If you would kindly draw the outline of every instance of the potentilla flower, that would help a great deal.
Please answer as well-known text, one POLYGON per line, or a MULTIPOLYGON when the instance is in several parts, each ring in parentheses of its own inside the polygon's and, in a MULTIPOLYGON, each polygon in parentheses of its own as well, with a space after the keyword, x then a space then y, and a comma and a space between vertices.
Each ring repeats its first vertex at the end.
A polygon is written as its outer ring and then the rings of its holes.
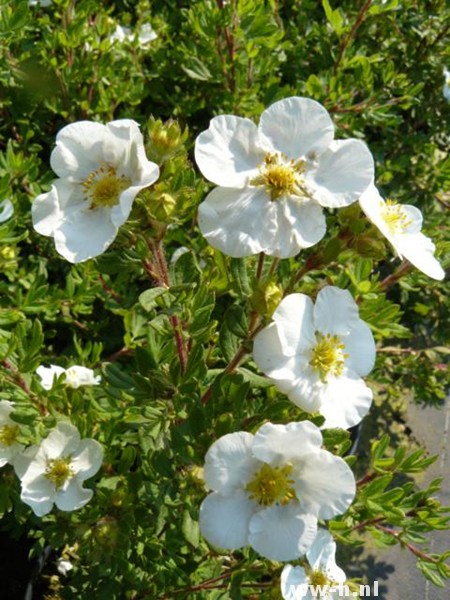
POLYGON ((324 529, 319 529, 316 538, 306 554, 308 563, 307 567, 287 565, 283 569, 281 577, 281 590, 283 598, 287 600, 312 600, 318 597, 330 600, 337 597, 337 593, 332 590, 345 583, 346 576, 343 570, 337 566, 335 561, 336 545, 331 535, 324 529), (311 591, 311 587, 321 591, 320 595, 311 591))
POLYGON ((242 431, 223 436, 213 444, 206 454, 204 472, 206 486, 213 491, 202 503, 200 511, 200 530, 209 543, 225 549, 234 550, 249 545, 262 555, 272 560, 292 560, 304 554, 312 544, 316 536, 318 519, 328 519, 345 512, 352 502, 355 494, 355 480, 352 472, 344 460, 321 448, 322 438, 320 430, 309 421, 284 425, 264 424, 255 435, 242 431))
POLYGON ((384 200, 375 186, 371 185, 361 197, 359 201, 362 209, 371 222, 379 229, 393 247, 395 251, 401 259, 405 258, 414 266, 433 279, 441 280, 446 276, 439 262, 434 256, 435 246, 429 238, 421 233, 422 223, 422 213, 416 206, 399 204, 390 200, 384 200))
POLYGON ((319 412, 326 418, 324 426, 348 428, 359 423, 369 410, 372 400, 372 393, 361 378, 369 373, 374 366, 375 356, 375 343, 369 327, 360 319, 357 305, 348 291, 328 285, 320 291, 314 304, 307 295, 295 293, 285 297, 273 314, 273 322, 255 336, 253 352, 255 362, 293 402, 307 412, 319 412))
POLYGON ((24 446, 18 442, 19 430, 18 424, 12 420, 10 416, 13 410, 14 403, 3 399, 0 403, 0 467, 2 467, 8 463, 13 463, 16 456, 18 454, 23 450, 24 446))
POLYGON ((8 199, 6 199, 0 202, 0 223, 2 223, 8 220, 12 216, 14 212, 14 208, 12 202, 8 199))
POLYGON ((51 166, 59 178, 54 183, 50 191, 37 197, 32 206, 33 226, 40 234, 53 237, 57 252, 72 263, 78 263, 99 255, 113 242, 121 225, 128 219, 135 196, 143 189, 151 185, 159 178, 159 167, 146 159, 142 135, 137 123, 128 119, 109 122, 106 126, 95 122, 82 121, 67 125, 57 135, 56 146, 51 155, 51 166))
POLYGON ((31 446, 17 456, 14 462, 14 467, 17 475, 21 481, 21 500, 32 508, 33 512, 38 516, 42 516, 51 512, 54 502, 61 511, 72 511, 82 508, 93 497, 93 491, 82 487, 83 482, 97 473, 101 466, 103 454, 101 445, 93 439, 80 439, 80 435, 76 427, 66 422, 60 422, 57 426, 39 446, 31 446))
POLYGON ((450 101, 450 71, 448 71, 446 67, 443 71, 444 79, 443 94, 445 98, 449 101, 450 101))
POLYGON ((157 33, 153 29, 151 25, 147 23, 141 26, 137 33, 135 33, 128 27, 117 25, 115 31, 110 37, 111 42, 117 41, 120 43, 127 41, 132 42, 137 39, 139 46, 143 48, 158 37, 157 33))
POLYGON ((210 192, 199 208, 199 224, 201 231, 211 245, 232 257, 241 257, 261 252, 282 258, 296 255, 302 248, 308 248, 322 239, 326 230, 325 219, 321 207, 339 208, 355 202, 372 180, 374 169, 372 156, 365 144, 355 139, 333 141, 334 129, 331 119, 325 108, 315 101, 307 98, 293 97, 277 102, 264 111, 257 127, 251 120, 230 115, 224 115, 213 118, 208 129, 198 136, 195 146, 195 158, 203 175, 218 186, 210 192))
POLYGON ((41 384, 46 390, 50 390, 53 386, 57 378, 63 374, 65 374, 64 383, 69 387, 76 389, 82 386, 89 386, 98 385, 101 380, 101 376, 95 376, 93 370, 82 366, 75 365, 65 369, 57 365, 51 365, 48 367, 40 366, 36 371, 41 380, 41 384))

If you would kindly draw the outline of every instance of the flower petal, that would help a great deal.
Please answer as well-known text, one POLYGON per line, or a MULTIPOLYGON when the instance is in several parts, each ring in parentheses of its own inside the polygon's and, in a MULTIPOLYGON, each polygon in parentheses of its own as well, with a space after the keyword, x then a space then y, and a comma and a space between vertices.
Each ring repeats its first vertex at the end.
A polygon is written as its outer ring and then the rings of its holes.
POLYGON ((63 511, 71 511, 80 509, 90 501, 93 495, 93 490, 83 488, 77 477, 73 477, 65 489, 58 490, 55 495, 55 503, 58 508, 63 511))
POLYGON ((324 573, 335 583, 344 583, 346 580, 346 576, 343 570, 338 567, 335 560, 336 548, 336 543, 331 535, 326 529, 319 528, 314 542, 306 553, 307 559, 311 567, 315 571, 320 571, 324 573))
POLYGON ((1 400, 0 403, 0 426, 5 424, 9 424, 13 422, 12 421, 10 417, 11 412, 13 411, 14 403, 10 401, 6 400, 1 400))
POLYGON ((12 203, 9 199, 4 199, 0 204, 0 223, 2 223, 8 220, 13 215, 14 211, 14 207, 12 203))
POLYGON ((302 600, 302 598, 307 598, 307 587, 310 581, 303 567, 297 566, 295 567, 290 564, 285 566, 281 574, 281 592, 284 599, 289 600, 302 600), (301 594, 304 588, 305 593, 301 594))
POLYGON ((207 179, 220 186, 231 188, 243 188, 251 178, 257 174, 257 168, 264 158, 265 152, 258 146, 257 137, 257 127, 251 120, 230 115, 223 115, 212 118, 209 128, 198 136, 195 143, 195 159, 200 170, 207 179))
POLYGON ((71 468, 79 481, 83 481, 95 475, 102 465, 103 455, 103 450, 101 445, 96 440, 90 439, 82 439, 79 444, 77 451, 72 455, 71 468))
POLYGON ((77 451, 80 443, 80 435, 76 427, 66 422, 59 422, 55 428, 51 431, 45 440, 41 444, 40 449, 49 460, 61 457, 68 457, 77 451))
POLYGON ((312 99, 300 97, 290 97, 274 103, 262 113, 259 125, 259 132, 261 144, 268 148, 284 153, 291 159, 296 159, 306 156, 311 153, 323 153, 332 141, 334 136, 334 128, 333 123, 326 109, 320 104, 312 99))
POLYGON ((216 492, 207 496, 200 507, 199 523, 201 532, 205 539, 211 544, 218 547, 231 550, 238 549, 248 544, 248 535, 249 521, 255 510, 255 505, 242 490, 237 490, 232 496, 224 496, 216 492))
POLYGON ((50 367, 39 366, 36 371, 41 380, 41 384, 44 389, 49 390, 52 388, 56 379, 65 372, 65 369, 57 365, 50 365, 50 367))
POLYGON ((324 428, 341 428, 346 429, 358 424, 367 414, 372 404, 373 396, 371 389, 366 385, 364 381, 351 371, 349 371, 338 377, 330 377, 327 383, 323 385, 320 391, 320 412, 325 418, 324 428))
POLYGON ((252 455, 252 449, 253 435, 244 431, 240 431, 222 436, 211 446, 205 456, 204 477, 207 486, 212 490, 226 494, 231 493, 234 489, 244 487, 258 467, 259 463, 252 455))
POLYGON ((103 146, 103 141, 106 131, 105 125, 99 123, 88 121, 79 121, 68 125, 62 128, 58 133, 56 139, 56 146, 52 152, 50 159, 50 163, 53 170, 58 176, 63 178, 70 177, 75 181, 80 182, 84 181, 89 174, 98 168, 103 158, 102 148, 103 146))
POLYGON ((345 361, 348 368, 361 377, 367 375, 373 368, 375 363, 376 351, 375 342, 371 331, 367 324, 359 318, 355 325, 347 336, 342 340, 345 346, 344 352, 349 355, 345 361))
POLYGON ((274 379, 291 380, 294 376, 295 358, 291 356, 286 356, 287 353, 292 354, 292 349, 282 344, 280 338, 280 330, 275 322, 271 324, 258 333, 254 340, 253 355, 256 364, 265 374, 274 379))
POLYGON ((114 240, 117 234, 117 227, 110 221, 110 208, 101 208, 91 209, 87 208, 77 214, 66 215, 59 227, 54 233, 55 246, 58 253, 71 263, 79 263, 102 254, 114 240))
POLYGON ((321 207, 316 202, 310 201, 304 202, 299 200, 294 196, 288 196, 285 201, 279 200, 277 206, 283 209, 283 214, 279 214, 278 221, 278 228, 283 231, 284 235, 280 232, 277 236, 277 240, 280 245, 280 249, 276 256, 284 257, 288 257, 296 255, 300 249, 308 248, 317 243, 323 238, 326 232, 326 220, 321 207), (284 249, 281 243, 287 244, 289 241, 289 247, 284 249))
POLYGON ((404 234, 396 238, 396 247, 401 255, 402 255, 412 264, 426 275, 437 280, 442 280, 445 276, 445 272, 439 262, 434 256, 435 246, 431 239, 420 232, 415 234, 404 234))
POLYGON ((55 232, 61 224, 65 216, 73 212, 77 212, 88 206, 82 195, 80 187, 69 182, 61 179, 54 182, 49 192, 40 195, 32 202, 31 211, 33 226, 36 231, 42 235, 49 236, 53 236, 55 232))
POLYGON ((329 519, 346 511, 353 501, 356 490, 355 480, 352 471, 343 459, 325 450, 319 450, 307 456, 298 472, 294 486, 301 505, 304 511, 315 515, 320 519, 329 519))
POLYGON ((313 315, 313 304, 309 297, 304 294, 295 293, 287 296, 283 299, 275 311, 272 318, 276 324, 278 330, 281 343, 284 348, 284 354, 291 356, 311 349, 315 344, 315 331, 313 315))
POLYGON ((54 499, 54 487, 43 474, 30 481, 26 481, 22 480, 21 500, 26 504, 31 507, 33 511, 37 516, 41 517, 48 513, 52 510, 54 499))
POLYGON ((359 311, 356 303, 348 290, 341 289, 333 286, 328 286, 319 291, 314 308, 314 319, 315 329, 322 333, 327 333, 340 336, 347 335, 356 324, 359 317, 359 311))
POLYGON ((374 163, 372 155, 366 145, 361 141, 354 139, 333 141, 329 148, 319 158, 317 168, 307 173, 307 181, 313 191, 314 198, 324 207, 336 208, 350 205, 358 199, 373 180, 374 174, 374 163))
POLYGON ((318 450, 322 443, 322 435, 319 428, 309 421, 302 421, 300 422, 292 422, 285 425, 268 423, 261 426, 255 434, 252 446, 252 450, 255 457, 261 461, 277 465, 281 465, 301 459, 305 456, 318 450))
POLYGON ((303 555, 311 545, 316 535, 317 529, 317 519, 311 514, 303 514, 297 502, 291 502, 286 505, 274 505, 255 514, 250 520, 248 542, 259 554, 271 560, 282 561, 293 560, 303 555))
POLYGON ((269 254, 276 226, 275 215, 269 196, 263 189, 249 188, 243 190, 218 187, 210 192, 203 203, 199 206, 198 221, 201 232, 212 246, 233 257, 241 257, 265 251, 269 254))

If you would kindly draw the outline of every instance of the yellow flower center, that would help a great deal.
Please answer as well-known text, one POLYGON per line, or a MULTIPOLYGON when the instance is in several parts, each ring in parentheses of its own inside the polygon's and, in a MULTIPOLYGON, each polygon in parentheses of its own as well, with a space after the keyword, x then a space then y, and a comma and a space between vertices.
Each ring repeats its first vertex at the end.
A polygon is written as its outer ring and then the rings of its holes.
POLYGON ((312 357, 309 364, 318 372, 322 381, 326 382, 328 375, 331 374, 337 376, 341 375, 343 371, 345 360, 349 355, 344 352, 345 346, 337 335, 325 334, 317 333, 318 342, 312 351, 312 357))
POLYGON ((6 446, 10 446, 14 444, 17 440, 18 435, 19 431, 19 427, 16 425, 4 425, 0 427, 0 444, 6 446))
POLYGON ((326 576, 326 574, 321 571, 317 570, 314 570, 310 572, 308 576, 310 581, 310 585, 317 586, 324 586, 329 585, 331 584, 331 580, 326 576))
POLYGON ((260 169, 259 175, 249 182, 251 185, 265 187, 270 194, 271 201, 273 201, 287 194, 307 195, 306 191, 303 184, 303 180, 301 176, 304 171, 305 166, 303 161, 288 160, 285 155, 268 153, 265 157, 260 169))
POLYGON ((293 469, 292 465, 288 465, 281 467, 273 467, 267 464, 263 464, 261 468, 247 485, 245 489, 249 494, 250 498, 254 500, 259 504, 265 506, 270 506, 276 503, 284 505, 297 497, 293 485, 294 481, 289 477, 293 469))
POLYGON ((411 225, 412 221, 408 218, 401 205, 391 200, 387 200, 385 204, 382 205, 381 211, 381 215, 391 234, 402 233, 411 225))
POLYGON ((124 175, 118 176, 114 167, 103 165, 98 170, 91 172, 83 183, 84 193, 86 199, 90 201, 90 208, 107 207, 111 207, 118 204, 120 195, 123 191, 131 185, 131 180, 124 175))
POLYGON ((66 481, 73 476, 73 471, 71 467, 71 462, 70 458, 59 458, 57 459, 52 459, 47 462, 47 468, 45 472, 45 477, 54 484, 57 489, 63 486, 66 481))

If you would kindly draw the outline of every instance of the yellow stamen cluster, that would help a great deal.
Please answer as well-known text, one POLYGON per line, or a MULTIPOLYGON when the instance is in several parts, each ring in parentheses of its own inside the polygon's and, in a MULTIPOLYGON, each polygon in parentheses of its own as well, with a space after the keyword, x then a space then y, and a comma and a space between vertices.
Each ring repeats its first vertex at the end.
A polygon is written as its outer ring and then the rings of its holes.
POLYGON ((118 204, 120 195, 123 191, 131 185, 131 180, 124 175, 118 176, 114 167, 103 165, 96 170, 91 172, 83 183, 84 193, 86 199, 90 201, 90 208, 107 207, 111 207, 118 204))
POLYGON ((401 205, 391 200, 387 200, 385 204, 382 205, 381 211, 381 215, 391 234, 402 233, 411 225, 412 221, 408 218, 401 205))
POLYGON ((66 481, 73 476, 73 471, 71 467, 71 462, 70 458, 58 458, 47 461, 47 467, 45 473, 45 477, 54 484, 57 489, 63 486, 66 481))
POLYGON ((247 485, 246 490, 249 494, 250 498, 254 500, 259 504, 265 506, 270 506, 276 503, 284 505, 288 504, 291 500, 295 499, 296 495, 293 486, 294 481, 289 478, 293 468, 290 464, 282 467, 273 467, 267 464, 263 464, 261 468, 247 485))
POLYGON ((317 333, 317 345, 312 349, 312 357, 309 364, 318 372, 322 381, 326 383, 327 377, 331 374, 337 376, 341 375, 343 371, 345 360, 349 355, 344 352, 345 346, 337 335, 325 334, 317 333))
POLYGON ((19 427, 16 425, 11 425, 7 424, 0 427, 0 444, 6 446, 10 446, 14 444, 17 440, 18 435, 19 431, 19 427))
POLYGON ((324 572, 317 570, 313 570, 308 574, 310 585, 315 586, 324 586, 329 585, 333 582, 328 578, 324 572))
POLYGON ((265 187, 270 194, 271 201, 274 201, 287 194, 305 194, 305 190, 302 187, 302 179, 301 175, 304 171, 304 165, 303 161, 288 160, 285 155, 268 153, 265 157, 263 163, 259 166, 260 174, 250 181, 251 185, 265 187))

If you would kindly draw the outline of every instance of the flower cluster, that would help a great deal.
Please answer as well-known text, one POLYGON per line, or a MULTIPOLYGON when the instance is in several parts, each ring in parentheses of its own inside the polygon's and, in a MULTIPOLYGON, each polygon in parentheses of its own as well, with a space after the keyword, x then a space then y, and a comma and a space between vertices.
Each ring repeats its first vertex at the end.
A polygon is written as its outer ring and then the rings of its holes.
POLYGON ((72 511, 81 508, 93 497, 93 490, 82 488, 82 483, 97 473, 101 466, 103 454, 101 445, 93 439, 81 439, 78 430, 70 423, 60 422, 40 444, 25 448, 19 441, 20 429, 18 424, 9 417, 13 409, 13 403, 3 400, 0 404, 0 468, 9 463, 13 465, 16 473, 21 481, 21 500, 31 507, 36 516, 43 516, 51 511, 54 503, 62 511, 72 511))

